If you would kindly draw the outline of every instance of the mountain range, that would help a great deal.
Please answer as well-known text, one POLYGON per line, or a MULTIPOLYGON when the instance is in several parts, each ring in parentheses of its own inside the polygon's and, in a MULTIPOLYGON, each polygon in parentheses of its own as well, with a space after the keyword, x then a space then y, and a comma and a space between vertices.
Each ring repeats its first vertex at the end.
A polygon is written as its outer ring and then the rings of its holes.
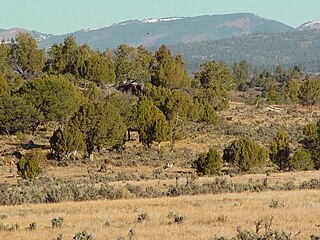
POLYGON ((19 32, 30 32, 37 41, 40 48, 49 49, 52 44, 62 42, 68 35, 73 35, 79 44, 87 43, 91 48, 103 51, 108 48, 115 48, 121 44, 127 44, 133 46, 138 46, 142 45, 153 50, 162 44, 166 44, 175 53, 182 54, 187 64, 189 73, 196 70, 202 61, 212 59, 225 60, 229 63, 246 58, 253 66, 272 68, 276 65, 300 64, 310 69, 315 70, 310 64, 315 65, 320 58, 319 41, 320 21, 311 21, 303 24, 297 29, 277 21, 264 18, 248 13, 238 13, 234 14, 211 15, 192 17, 175 17, 155 19, 131 20, 106 26, 101 28, 84 29, 72 33, 61 35, 46 34, 17 28, 5 30, 0 28, 0 40, 10 41, 19 32))
POLYGON ((48 48, 54 43, 62 42, 68 35, 72 35, 76 37, 78 44, 88 43, 94 49, 104 50, 107 48, 114 48, 121 44, 126 44, 134 46, 143 45, 147 47, 155 46, 163 44, 167 44, 171 45, 179 43, 187 43, 227 38, 255 33, 286 32, 294 31, 295 29, 287 25, 273 20, 269 20, 249 13, 238 13, 236 14, 228 14, 207 16, 187 17, 175 17, 155 19, 131 20, 114 24, 100 28, 85 29, 68 34, 60 35, 46 34, 17 28, 6 30, 0 30, 0 39, 11 40, 19 31, 25 31, 30 32, 37 41, 40 47, 48 48))

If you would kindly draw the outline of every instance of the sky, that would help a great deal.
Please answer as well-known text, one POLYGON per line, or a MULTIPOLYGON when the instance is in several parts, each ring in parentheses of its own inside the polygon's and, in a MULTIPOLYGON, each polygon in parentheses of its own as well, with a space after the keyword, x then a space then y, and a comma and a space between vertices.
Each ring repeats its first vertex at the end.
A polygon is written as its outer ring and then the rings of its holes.
POLYGON ((279 21, 293 27, 297 27, 306 22, 312 20, 320 20, 320 0, 0 0, 1 5, 0 12, 0 29, 6 29, 16 27, 39 31, 45 33, 60 34, 73 32, 82 29, 100 27, 132 19, 138 19, 170 17, 209 15, 244 12, 254 13, 259 16, 279 21))

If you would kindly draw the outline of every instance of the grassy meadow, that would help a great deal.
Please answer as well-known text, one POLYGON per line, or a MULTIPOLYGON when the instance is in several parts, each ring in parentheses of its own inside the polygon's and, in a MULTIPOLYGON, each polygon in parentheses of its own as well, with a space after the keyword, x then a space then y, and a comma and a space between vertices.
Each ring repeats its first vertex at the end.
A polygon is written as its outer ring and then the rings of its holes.
POLYGON ((296 234, 295 239, 308 239, 309 235, 319 233, 320 208, 320 191, 306 191, 302 190, 285 192, 281 191, 271 192, 226 194, 193 196, 184 196, 173 198, 137 199, 105 201, 72 202, 53 204, 47 204, 12 206, 0 206, 0 214, 8 217, 0 221, 9 224, 20 224, 19 230, 13 231, 1 231, 1 239, 15 240, 22 239, 34 240, 43 239, 53 239, 62 233, 64 239, 71 239, 78 232, 85 230, 93 235, 97 240, 108 239, 143 239, 211 239, 216 236, 235 236, 237 226, 254 231, 255 227, 254 222, 260 219, 267 222, 272 218, 271 228, 282 230, 289 233, 296 234), (168 217, 171 211, 185 216, 185 220, 178 224, 168 217), (64 221, 61 228, 52 228, 50 220, 55 217, 63 217, 64 221), (140 213, 147 213, 150 219, 140 221, 136 219, 140 213), (283 205, 273 208, 269 207, 274 198, 283 205), (34 221, 37 225, 36 230, 29 230, 27 226, 34 221), (135 229, 133 234, 128 233, 131 229, 135 229))

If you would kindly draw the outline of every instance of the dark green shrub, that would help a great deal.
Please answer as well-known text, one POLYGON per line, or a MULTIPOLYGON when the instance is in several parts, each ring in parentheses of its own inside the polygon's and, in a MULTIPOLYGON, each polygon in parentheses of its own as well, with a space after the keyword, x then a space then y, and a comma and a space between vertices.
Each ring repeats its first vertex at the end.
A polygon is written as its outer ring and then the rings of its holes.
POLYGON ((62 217, 58 217, 54 218, 51 220, 52 226, 52 228, 61 228, 64 220, 62 217))
POLYGON ((222 162, 221 157, 217 150, 214 148, 210 148, 208 152, 206 153, 202 153, 199 157, 194 163, 193 161, 193 165, 197 170, 198 172, 205 175, 216 175, 220 173, 221 172, 221 168, 222 162))
POLYGON ((297 151, 296 151, 289 161, 290 169, 293 170, 309 170, 313 169, 314 165, 314 164, 311 158, 311 154, 307 151, 302 149, 297 151))
POLYGON ((261 166, 265 165, 267 161, 267 151, 257 143, 248 137, 244 137, 234 141, 224 150, 223 159, 237 167, 241 171, 249 171, 252 167, 261 166))
POLYGON ((17 166, 18 174, 24 179, 33 179, 37 177, 38 175, 42 173, 42 166, 41 166, 45 159, 45 155, 41 152, 38 150, 34 149, 30 152, 29 152, 18 161, 17 166))
POLYGON ((73 240, 94 240, 93 235, 85 231, 80 232, 76 233, 74 237, 73 236, 73 240))

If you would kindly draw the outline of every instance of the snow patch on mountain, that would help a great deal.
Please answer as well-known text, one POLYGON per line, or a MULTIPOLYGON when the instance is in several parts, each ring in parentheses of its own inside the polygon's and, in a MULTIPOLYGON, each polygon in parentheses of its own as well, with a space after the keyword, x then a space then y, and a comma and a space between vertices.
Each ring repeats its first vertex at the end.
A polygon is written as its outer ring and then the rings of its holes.
POLYGON ((153 23, 162 22, 166 22, 180 20, 183 18, 179 17, 171 17, 169 18, 159 18, 161 19, 154 18, 150 18, 142 20, 141 23, 153 23))
POLYGON ((300 30, 315 30, 320 29, 320 20, 313 20, 315 21, 310 21, 304 24, 297 28, 300 30))

